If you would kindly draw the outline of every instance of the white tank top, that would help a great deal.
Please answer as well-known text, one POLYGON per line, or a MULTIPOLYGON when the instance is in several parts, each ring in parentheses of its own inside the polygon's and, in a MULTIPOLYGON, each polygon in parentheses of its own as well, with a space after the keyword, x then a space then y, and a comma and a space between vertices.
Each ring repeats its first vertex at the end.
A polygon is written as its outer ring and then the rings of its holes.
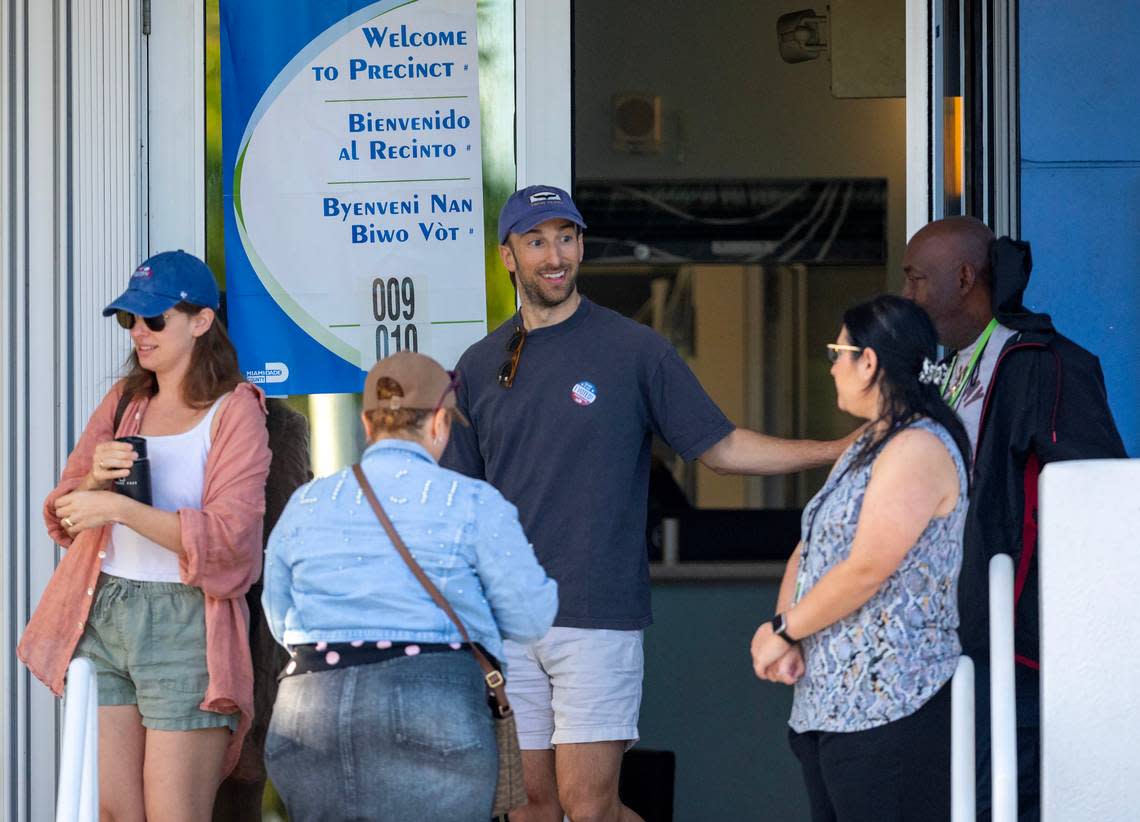
MULTIPOLYGON (((211 444, 212 421, 220 404, 229 395, 222 395, 211 407, 205 416, 191 429, 181 434, 145 437, 150 468, 153 507, 166 511, 175 512, 182 508, 201 509, 205 467, 211 444)), ((115 524, 112 528, 111 539, 101 569, 108 574, 138 581, 163 582, 180 582, 179 558, 176 553, 141 535, 125 525, 115 524)))

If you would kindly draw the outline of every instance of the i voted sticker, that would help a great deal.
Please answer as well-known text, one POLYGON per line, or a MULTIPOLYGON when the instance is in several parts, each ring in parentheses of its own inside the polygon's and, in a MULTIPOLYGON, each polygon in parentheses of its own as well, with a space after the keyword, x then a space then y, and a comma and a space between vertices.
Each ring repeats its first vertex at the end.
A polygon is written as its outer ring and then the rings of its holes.
POLYGON ((571 395, 574 402, 582 406, 587 406, 593 403, 597 398, 596 388, 591 382, 585 381, 580 381, 572 388, 571 395))

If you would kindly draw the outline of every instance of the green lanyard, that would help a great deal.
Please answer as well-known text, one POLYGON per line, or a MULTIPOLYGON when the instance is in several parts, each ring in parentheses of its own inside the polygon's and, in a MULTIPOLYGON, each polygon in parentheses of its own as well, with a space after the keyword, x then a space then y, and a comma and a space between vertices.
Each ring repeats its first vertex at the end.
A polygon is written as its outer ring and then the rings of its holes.
POLYGON ((969 382, 974 371, 977 367, 979 361, 994 330, 998 325, 997 318, 992 318, 981 335, 965 371, 962 376, 955 385, 951 395, 947 397, 950 380, 957 362, 957 352, 951 362, 949 370, 940 391, 950 407, 955 410, 965 387, 969 382))

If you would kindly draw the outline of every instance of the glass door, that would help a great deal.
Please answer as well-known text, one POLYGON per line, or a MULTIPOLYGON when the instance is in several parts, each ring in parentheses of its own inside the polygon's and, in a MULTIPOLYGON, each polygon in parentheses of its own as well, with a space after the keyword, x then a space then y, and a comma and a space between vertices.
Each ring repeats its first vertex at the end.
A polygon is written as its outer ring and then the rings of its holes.
POLYGON ((931 107, 932 119, 930 132, 933 144, 932 156, 938 173, 933 174, 933 218, 965 214, 965 157, 966 147, 964 94, 965 90, 964 35, 963 23, 965 0, 934 0, 931 5, 932 49, 932 94, 935 104, 931 107))

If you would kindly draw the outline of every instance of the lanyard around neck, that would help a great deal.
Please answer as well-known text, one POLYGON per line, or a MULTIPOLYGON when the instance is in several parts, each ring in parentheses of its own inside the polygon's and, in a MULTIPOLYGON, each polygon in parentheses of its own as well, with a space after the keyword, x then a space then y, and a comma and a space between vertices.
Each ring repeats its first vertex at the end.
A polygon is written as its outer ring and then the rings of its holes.
POLYGON ((966 368, 961 377, 955 383, 949 397, 946 396, 950 388, 950 383, 957 361, 957 352, 955 355, 941 389, 942 395, 952 409, 956 410, 957 406, 965 387, 969 382, 981 358, 990 338, 998 323, 997 318, 992 318, 980 336, 966 368))

